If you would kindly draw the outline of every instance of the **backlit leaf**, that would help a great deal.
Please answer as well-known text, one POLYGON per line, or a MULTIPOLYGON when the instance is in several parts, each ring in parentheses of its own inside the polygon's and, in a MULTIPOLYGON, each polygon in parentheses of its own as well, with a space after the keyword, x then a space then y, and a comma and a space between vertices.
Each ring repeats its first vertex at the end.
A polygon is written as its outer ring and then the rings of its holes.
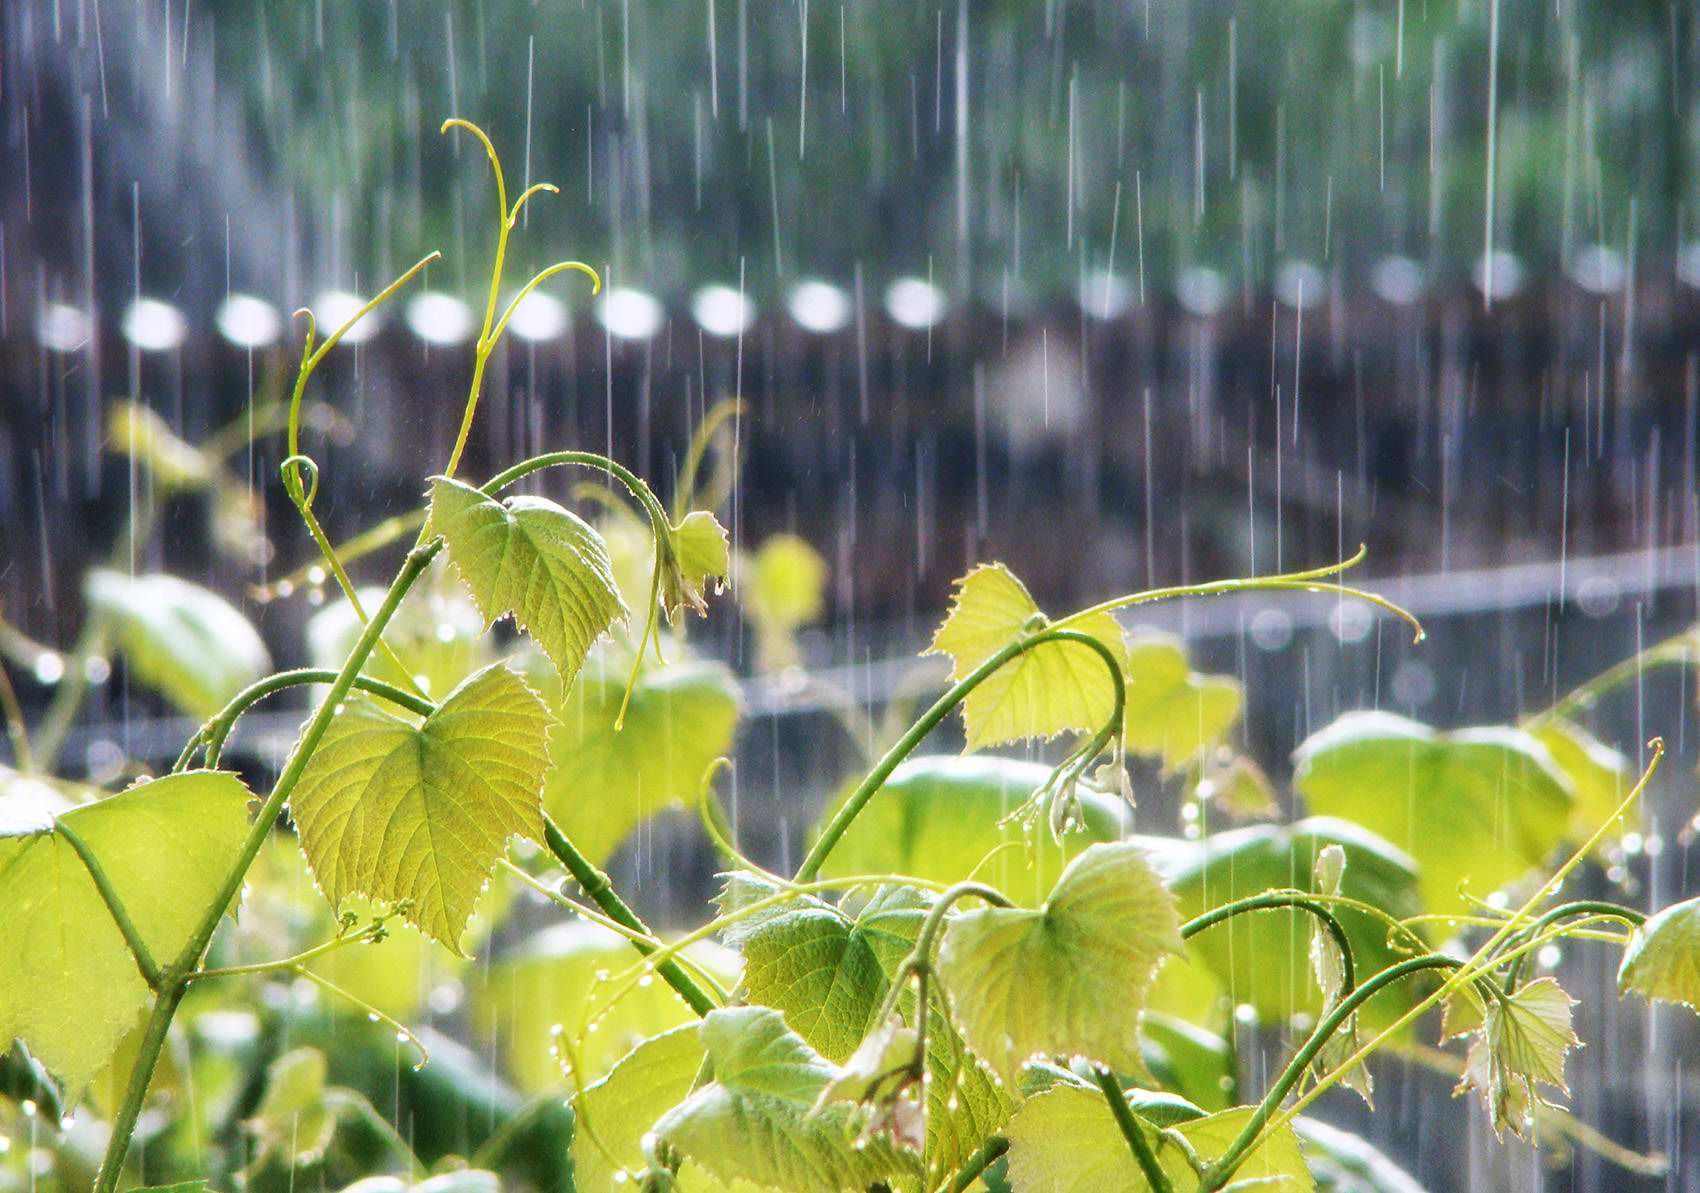
POLYGON ((1617 843, 1625 831, 1638 831, 1641 823, 1641 803, 1637 801, 1618 819, 1617 812, 1629 790, 1635 785, 1635 774, 1628 759, 1573 722, 1557 719, 1530 728, 1531 733, 1548 751, 1560 770, 1572 781, 1575 798, 1567 839, 1580 843, 1588 841, 1601 826, 1610 822, 1612 828, 1602 840, 1602 847, 1617 843))
POLYGON ((192 490, 202 488, 211 483, 217 473, 216 465, 202 452, 178 436, 158 413, 140 403, 120 402, 113 406, 108 416, 108 430, 112 447, 146 467, 160 487, 167 490, 192 490))
POLYGON ((1308 738, 1296 751, 1294 784, 1314 812, 1353 820, 1416 858, 1425 905, 1431 912, 1461 912, 1470 907, 1459 887, 1480 899, 1541 865, 1567 832, 1573 804, 1571 786, 1545 748, 1524 731, 1495 726, 1444 733, 1384 712, 1353 712, 1308 738))
POLYGON ((1504 999, 1488 998, 1481 1026, 1467 1056, 1465 1075, 1455 1093, 1476 1089, 1482 1093, 1498 1136, 1508 1127, 1519 1136, 1526 1135, 1534 1105, 1543 1101, 1537 1087, 1543 1083, 1568 1093, 1564 1072, 1565 1053, 1580 1043, 1572 1028, 1573 999, 1550 977, 1542 977, 1520 987, 1504 999))
POLYGON ((327 1066, 325 1055, 316 1048, 303 1047, 284 1053, 268 1065, 265 1091, 253 1116, 245 1124, 255 1137, 258 1151, 251 1168, 258 1170, 268 1157, 275 1155, 288 1167, 307 1166, 322 1159, 336 1132, 337 1111, 325 1101, 327 1066))
POLYGON ((664 563, 660 598, 668 619, 675 620, 682 609, 689 607, 704 617, 707 611, 706 590, 712 582, 717 592, 723 586, 730 570, 730 556, 727 532, 710 512, 698 510, 687 514, 678 525, 671 527, 669 539, 670 552, 664 563))
POLYGON ((561 506, 540 497, 518 496, 499 501, 451 478, 439 477, 432 480, 429 528, 444 539, 452 566, 472 596, 487 625, 511 612, 518 626, 533 637, 568 682, 576 674, 593 642, 627 614, 615 583, 605 543, 592 527, 561 506))
POLYGON ((800 661, 795 635, 797 629, 819 618, 825 607, 825 587, 829 571, 824 560, 806 541, 792 534, 776 534, 767 538, 753 555, 740 556, 738 593, 745 615, 756 630, 758 665, 764 672, 797 665, 800 661))
POLYGON ((641 1141, 661 1116, 688 1096, 706 1054, 697 1025, 688 1023, 645 1040, 624 1056, 604 1078, 589 1086, 572 1101, 576 1114, 572 1151, 574 1186, 588 1190, 613 1189, 620 1169, 635 1173, 646 1167, 641 1141))
POLYGON ((1124 742, 1128 752, 1157 756, 1169 771, 1185 765, 1203 749, 1218 742, 1238 718, 1244 700, 1240 683, 1231 677, 1200 674, 1192 671, 1182 641, 1170 635, 1153 631, 1137 631, 1126 640, 1127 679, 1124 742))
POLYGON ((1677 1003, 1700 1009, 1700 899, 1691 899, 1663 909, 1635 930, 1623 956, 1618 975, 1619 993, 1637 993, 1648 999, 1677 1003))
POLYGON ((92 610, 107 618, 114 627, 117 645, 138 681, 161 692, 181 710, 194 717, 207 718, 220 711, 229 700, 270 670, 270 657, 256 630, 243 614, 218 594, 173 576, 161 574, 132 576, 104 569, 93 569, 84 576, 84 594, 92 610))
MULTIPOLYGON (((0 1041, 22 1038, 38 1058, 76 1093, 100 1070, 134 1023, 150 992, 78 853, 56 832, 0 838, 0 907, 4 907, 4 947, 0 947, 0 1041)), ((186 946, 202 912, 215 899, 247 833, 250 793, 234 774, 193 770, 136 785, 108 799, 63 811, 60 817, 92 850, 156 962, 164 965, 186 946)), ((0 807, 20 797, 0 795, 0 807)))
MULTIPOLYGON (((1054 642, 1040 645, 1017 656, 976 687, 963 703, 968 749, 1030 739, 1046 739, 1068 731, 1092 732, 1102 727, 1114 710, 1114 682, 1100 655, 1080 643, 1054 642)), ((1046 622, 1025 586, 1003 564, 981 565, 957 581, 953 605, 925 653, 947 654, 953 660, 952 679, 960 681, 1022 633, 1041 629, 1046 622)), ((1071 627, 1104 643, 1118 660, 1123 657, 1122 631, 1113 616, 1104 612, 1071 627)))
POLYGON ((423 724, 364 697, 350 697, 331 723, 292 796, 289 807, 314 876, 334 907, 359 894, 397 907, 409 921, 456 953, 473 906, 512 835, 542 839, 540 792, 548 759, 545 740, 554 723, 538 697, 515 672, 498 663, 465 680, 423 724))
POLYGON ((955 1018, 969 1047, 1009 1084, 1034 1056, 1083 1056, 1125 1072, 1140 1072, 1143 1064, 1137 1030, 1145 995, 1165 955, 1183 951, 1175 900, 1137 845, 1098 843, 1070 863, 1041 909, 987 907, 959 914, 947 926, 939 954, 938 977, 948 993, 955 1018))

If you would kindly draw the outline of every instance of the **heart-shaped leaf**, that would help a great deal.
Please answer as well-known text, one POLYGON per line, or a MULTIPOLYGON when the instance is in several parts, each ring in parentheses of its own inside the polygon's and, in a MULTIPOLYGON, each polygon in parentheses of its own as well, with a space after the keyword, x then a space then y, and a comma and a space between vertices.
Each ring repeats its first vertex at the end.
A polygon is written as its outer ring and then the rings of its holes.
POLYGON ((1619 993, 1637 993, 1648 999, 1682 1004, 1693 1009, 1700 1008, 1700 897, 1664 908, 1636 929, 1624 953, 1618 975, 1619 993))
POLYGON ((335 907, 354 894, 396 906, 406 919, 456 953, 475 902, 512 835, 542 839, 540 791, 548 761, 546 738, 555 725, 540 699, 516 673, 497 663, 468 678, 423 722, 397 714, 365 697, 350 697, 335 716, 291 796, 290 809, 315 878, 335 907))

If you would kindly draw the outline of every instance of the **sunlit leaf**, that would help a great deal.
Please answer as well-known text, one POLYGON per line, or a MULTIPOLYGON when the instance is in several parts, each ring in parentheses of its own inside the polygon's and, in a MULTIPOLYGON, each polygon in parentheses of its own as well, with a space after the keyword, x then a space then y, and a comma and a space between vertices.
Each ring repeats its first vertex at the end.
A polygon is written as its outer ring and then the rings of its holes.
POLYGON ((1530 729, 1531 734, 1545 747, 1560 770, 1571 780, 1575 798, 1567 839, 1580 843, 1589 840, 1602 825, 1612 825, 1601 846, 1617 842, 1626 831, 1638 831, 1642 820, 1639 800, 1618 817, 1618 810, 1635 781, 1635 773, 1628 759, 1573 722, 1555 718, 1530 729))
POLYGON ((336 1134, 337 1111, 325 1101, 327 1064, 324 1054, 317 1049, 304 1046, 282 1054, 268 1066, 265 1091, 253 1116, 245 1124, 255 1138, 258 1152, 251 1166, 256 1170, 272 1155, 289 1167, 307 1166, 321 1160, 336 1134))
POLYGON ((1526 733, 1502 726, 1444 733, 1384 712, 1353 712, 1308 738, 1296 751, 1294 783, 1312 811, 1355 821, 1416 858, 1425 905, 1431 912, 1462 912, 1470 906, 1459 890, 1461 886, 1480 899, 1541 865, 1568 830, 1573 801, 1569 781, 1556 769, 1547 750, 1526 733))
POLYGON ((1137 631, 1126 638, 1127 680, 1124 743, 1130 753, 1158 756, 1169 771, 1184 765, 1206 747, 1216 744, 1237 720, 1244 700, 1241 684, 1231 677, 1204 675, 1192 671, 1182 642, 1173 636, 1155 631, 1137 631))
POLYGON ((687 514, 679 524, 670 528, 670 552, 663 569, 660 599, 669 620, 674 620, 686 606, 703 616, 707 613, 706 590, 711 585, 719 592, 730 571, 730 553, 727 532, 710 512, 698 510, 687 514))
POLYGON ((204 453, 179 437, 159 414, 147 407, 135 402, 119 402, 114 405, 108 415, 108 430, 111 446, 147 468, 158 485, 167 490, 192 490, 205 487, 214 479, 217 469, 204 453))
POLYGON ((230 699, 270 670, 270 657, 256 630, 241 612, 217 594, 176 577, 162 574, 131 576, 104 569, 93 569, 84 576, 84 594, 92 610, 107 618, 114 627, 117 644, 138 681, 160 692, 191 717, 207 718, 220 711, 230 699))
POLYGON ((795 634, 797 629, 818 619, 825 608, 826 561, 804 540, 792 534, 776 534, 767 538, 753 555, 740 557, 738 595, 747 618, 756 629, 758 664, 762 670, 777 670, 800 663, 795 634))
POLYGON ((1100 844, 1089 847, 1067 867, 1040 909, 986 907, 960 914, 948 924, 940 948, 938 972, 967 1045, 1009 1084, 1015 1081, 1022 1066, 1035 1056, 1083 1056, 1125 1072, 1139 1072, 1143 1066, 1137 1028, 1144 997, 1164 956, 1183 951, 1175 900, 1137 845, 1100 844))
POLYGON ((605 543, 593 528, 566 509, 540 497, 520 496, 498 501, 451 478, 439 477, 432 481, 429 527, 445 541, 451 563, 488 625, 511 612, 517 626, 532 636, 568 682, 576 674, 593 642, 627 614, 614 580, 605 543))
POLYGON ((834 1193, 864 1190, 869 1184, 918 1175, 918 1157, 895 1146, 881 1133, 860 1137, 866 1114, 841 1102, 810 1112, 836 1070, 787 1028, 778 1012, 767 1008, 741 1007, 714 1011, 701 1023, 701 1036, 715 1078, 664 1115, 654 1126, 657 1137, 724 1181, 738 1178, 794 1193, 834 1193))
POLYGON ((545 740, 554 723, 539 698, 513 671, 498 663, 465 680, 422 724, 363 697, 351 697, 334 718, 291 796, 290 809, 315 877, 334 907, 352 895, 363 895, 397 907, 407 920, 455 952, 461 951, 460 938, 477 899, 511 836, 542 838, 540 791, 548 759, 545 740))
MULTIPOLYGON (((147 1000, 149 990, 82 860, 61 835, 42 833, 0 838, 0 907, 5 908, 5 946, 0 948, 0 1040, 23 1039, 38 1058, 76 1093, 106 1064, 147 1000)), ((66 810, 59 816, 93 851, 155 961, 163 965, 184 948, 206 907, 214 901, 248 831, 249 791, 234 774, 195 770, 140 784, 100 802, 66 810)), ((19 797, 0 795, 0 806, 19 797)))
POLYGON ((696 1024, 686 1024, 646 1039, 623 1057, 604 1078, 588 1086, 573 1101, 576 1117, 572 1150, 574 1185, 585 1190, 614 1188, 621 1168, 635 1174, 647 1165, 641 1142, 661 1116, 688 1096, 706 1053, 696 1024))
POLYGON ((1700 897, 1672 905, 1660 911, 1635 930, 1623 956, 1617 979, 1620 993, 1636 993, 1648 999, 1677 1003, 1700 1010, 1700 897))
POLYGON ((998 888, 1017 902, 1034 906, 1048 894, 1067 861, 1095 841, 1115 841, 1124 835, 1128 818, 1126 804, 1118 798, 1081 790, 1079 825, 1064 832, 1060 845, 1043 826, 1027 827, 1003 820, 1049 778, 1051 769, 1041 764, 992 756, 921 756, 902 762, 853 823, 822 867, 826 877, 882 873, 904 874, 948 885, 970 877, 998 888))
POLYGON ((1573 999, 1549 976, 1526 983, 1504 998, 1487 998, 1482 1024, 1468 1053, 1465 1074, 1455 1093, 1476 1089, 1482 1093, 1498 1136, 1508 1127, 1520 1137, 1528 1133, 1535 1104, 1544 1102, 1537 1088, 1543 1083, 1568 1093, 1564 1072, 1565 1053, 1580 1043, 1572 1028, 1573 999))
POLYGON ((1279 812, 1273 786, 1264 771, 1251 759, 1237 754, 1224 762, 1209 761, 1193 792, 1197 800, 1225 813, 1233 821, 1270 819, 1279 812))
MULTIPOLYGON (((1021 1193, 1098 1193, 1103 1190, 1147 1191, 1151 1188, 1101 1093, 1070 1084, 1059 1084, 1025 1102, 1010 1121, 1005 1132, 1010 1141, 1008 1173, 1011 1187, 1021 1193)), ((1304 1193, 1315 1186, 1291 1126, 1281 1128, 1246 1156, 1229 1188, 1253 1188, 1271 1193, 1304 1193)), ((1206 1164, 1223 1154, 1254 1112, 1250 1106, 1174 1123, 1173 1129, 1185 1137, 1206 1164)), ((1196 1193, 1200 1183, 1180 1148, 1160 1137, 1153 1122, 1142 1118, 1139 1123, 1175 1193, 1196 1193)))
MULTIPOLYGON (((1079 642, 1044 643, 1019 655, 977 686, 963 703, 968 749, 1030 739, 1046 739, 1068 731, 1096 731, 1114 710, 1114 681, 1098 653, 1079 642)), ((953 661, 952 679, 960 681, 1022 633, 1041 629, 1046 622, 1025 586, 1002 564, 981 565, 957 581, 953 604, 926 653, 947 654, 953 661)), ((1071 627, 1102 642, 1119 661, 1123 656, 1122 631, 1113 617, 1105 612, 1071 627)))
POLYGON ((690 660, 642 669, 621 729, 614 728, 627 679, 624 662, 596 655, 556 711, 561 726, 552 736, 544 805, 580 851, 599 864, 642 822, 668 808, 694 806, 701 793, 704 773, 716 758, 731 753, 740 707, 738 687, 729 670, 719 663, 690 660))
POLYGON ((1234 1091, 1237 1080, 1237 1064, 1232 1047, 1224 1037, 1185 1020, 1148 1008, 1142 1016, 1142 1049, 1147 1068, 1165 1089, 1173 1090, 1207 1111, 1227 1109, 1235 1103, 1234 1091))

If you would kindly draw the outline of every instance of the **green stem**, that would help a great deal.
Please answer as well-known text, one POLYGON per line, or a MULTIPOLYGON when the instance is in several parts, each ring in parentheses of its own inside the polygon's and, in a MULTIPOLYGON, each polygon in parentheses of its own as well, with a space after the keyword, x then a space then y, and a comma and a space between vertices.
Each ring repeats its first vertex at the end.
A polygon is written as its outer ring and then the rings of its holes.
POLYGON ((1307 1071, 1309 1066, 1331 1037, 1368 1000, 1383 989, 1413 973, 1440 968, 1459 969, 1466 963, 1455 958, 1432 954, 1400 962, 1377 973, 1340 1001, 1322 1021, 1271 1086, 1257 1108, 1223 1155, 1210 1165, 1200 1180, 1201 1193, 1213 1193, 1228 1182, 1254 1144, 1264 1125, 1307 1071))
POLYGON ((1254 911, 1287 908, 1304 911, 1318 919, 1334 939, 1342 957, 1343 985, 1341 995, 1349 994, 1355 986, 1353 954, 1351 944, 1340 921, 1320 903, 1300 894, 1265 893, 1224 904, 1189 921, 1180 928, 1183 939, 1187 939, 1215 925, 1240 914, 1254 911))
MULTIPOLYGON (((648 928, 617 893, 608 877, 576 848, 550 817, 544 816, 545 844, 578 883, 588 897, 612 919, 634 932, 652 936, 648 928)), ((718 1005, 673 959, 665 959, 655 970, 698 1016, 705 1016, 718 1005)), ((646 956, 654 952, 652 947, 634 940, 633 947, 646 956)))
POLYGON ((1045 643, 1063 641, 1084 645, 1096 651, 1107 664, 1113 677, 1116 692, 1113 725, 1120 726, 1125 700, 1125 684, 1119 663, 1104 644, 1086 633, 1052 627, 1028 637, 1012 639, 944 693, 899 740, 855 789, 820 835, 794 876, 794 882, 810 882, 853 822, 901 762, 918 747, 922 740, 980 684, 1017 656, 1045 643))
POLYGON ((1154 1193, 1172 1193, 1172 1184, 1158 1162, 1128 1104, 1124 1093, 1109 1070, 1101 1066, 1094 1066, 1094 1077, 1107 1102, 1121 1132, 1154 1193))
POLYGON ((131 919, 96 856, 84 840, 62 819, 56 822, 54 831, 68 843, 81 859, 134 958, 140 973, 151 989, 158 990, 160 986, 160 972, 138 930, 131 919))
POLYGON ((1006 1137, 995 1135, 989 1138, 969 1159, 959 1172, 951 1188, 951 1193, 966 1193, 988 1168, 1005 1155, 1010 1147, 1006 1137))
POLYGON ((378 921, 289 957, 267 962, 198 969, 185 977, 187 981, 197 981, 211 978, 258 975, 283 970, 291 970, 321 956, 375 936, 383 921, 378 921))
POLYGON ((1551 721, 1572 718, 1591 709, 1599 699, 1625 684, 1635 680, 1648 669, 1659 666, 1687 664, 1695 661, 1700 654, 1700 631, 1691 627, 1646 649, 1634 656, 1618 663, 1581 684, 1548 708, 1525 719, 1524 726, 1538 727, 1551 721))
POLYGON ((531 473, 554 466, 577 465, 594 469, 617 478, 644 508, 653 525, 659 529, 670 525, 664 509, 648 484, 624 466, 601 454, 583 451, 565 450, 539 455, 517 463, 495 476, 480 487, 480 492, 492 497, 531 473))
POLYGON ((239 892, 247 874, 331 722, 341 701, 346 697, 385 627, 410 589, 440 548, 440 540, 413 549, 309 722, 255 821, 217 896, 209 903, 181 953, 161 973, 161 990, 147 1028, 94 1185, 94 1193, 114 1193, 129 1143, 166 1036, 187 984, 187 977, 204 953, 225 911, 239 892))
MULTIPOLYGON (((1646 915, 1636 910, 1608 901, 1581 900, 1560 905, 1545 912, 1526 928, 1515 934, 1505 942, 1506 952, 1514 949, 1520 943, 1538 936, 1549 927, 1561 920, 1577 915, 1606 916, 1620 920, 1636 928, 1645 923, 1646 915)), ((1511 961, 1505 985, 1507 995, 1515 990, 1528 954, 1520 953, 1511 961)))
MULTIPOLYGON (((335 684, 339 673, 328 669, 303 668, 273 674, 254 683, 231 699, 225 708, 197 732, 180 756, 174 770, 182 770, 193 756, 193 748, 199 741, 206 744, 206 767, 216 768, 224 744, 237 721, 250 707, 269 696, 290 687, 313 684, 335 684)), ((350 684, 353 688, 381 697, 421 717, 429 717, 437 707, 428 700, 366 675, 357 675, 350 684)))

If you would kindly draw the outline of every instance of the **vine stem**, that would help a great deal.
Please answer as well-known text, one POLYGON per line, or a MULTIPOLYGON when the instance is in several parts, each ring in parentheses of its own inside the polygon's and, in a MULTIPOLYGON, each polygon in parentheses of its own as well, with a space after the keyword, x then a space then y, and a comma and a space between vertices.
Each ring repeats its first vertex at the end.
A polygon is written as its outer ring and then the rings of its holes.
POLYGON ((1317 919, 1330 934, 1341 954, 1343 979, 1341 996, 1348 994, 1354 989, 1355 979, 1352 947, 1340 920, 1321 904, 1305 895, 1276 892, 1245 898, 1219 906, 1189 921, 1180 928, 1182 939, 1188 939, 1213 926, 1244 913, 1285 908, 1305 911, 1317 919))
POLYGON ((1102 642, 1088 634, 1060 627, 1060 623, 1030 636, 1015 638, 983 661, 973 671, 949 688, 908 730, 855 789, 823 831, 792 878, 799 883, 811 882, 849 827, 898 766, 942 720, 976 688, 1008 662, 1027 651, 1050 642, 1069 642, 1092 648, 1103 658, 1113 675, 1116 695, 1112 725, 1120 727, 1125 699, 1125 685, 1120 664, 1102 642))
POLYGON ((1126 1096, 1110 1071, 1102 1066, 1093 1066, 1094 1078, 1106 1101, 1116 1122, 1134 1157, 1154 1193, 1172 1193, 1172 1184, 1158 1162, 1126 1100, 1126 1096))
POLYGON ((257 815, 239 854, 225 878, 217 897, 204 909, 199 922, 180 954, 161 971, 160 991, 139 1048, 130 1081, 112 1125, 108 1145, 93 1187, 95 1193, 114 1193, 146 1093, 172 1021, 186 991, 188 979, 211 940, 225 910, 239 892, 247 874, 333 718, 403 598, 441 548, 440 540, 412 549, 305 730, 270 793, 257 815))
POLYGON ((970 1158, 958 1174, 952 1186, 951 1193, 966 1193, 989 1167, 1009 1151, 1009 1141, 1003 1136, 993 1134, 970 1158))
POLYGON ((1648 669, 1659 666, 1688 664, 1700 657, 1700 631, 1692 627, 1647 648, 1635 656, 1618 663, 1576 687, 1549 707, 1525 719, 1523 725, 1529 728, 1539 727, 1555 720, 1570 718, 1589 710, 1605 695, 1623 685, 1636 679, 1648 669))
MULTIPOLYGON (((238 719, 253 705, 275 693, 294 686, 314 684, 335 684, 339 673, 328 669, 303 668, 273 674, 252 684, 234 697, 219 714, 209 721, 190 739, 173 770, 182 770, 193 757, 194 748, 200 743, 206 746, 206 766, 216 768, 224 744, 238 719)), ((357 675, 352 682, 353 688, 381 697, 421 717, 427 717, 436 711, 436 705, 428 700, 366 675, 357 675)))
POLYGON ((82 861, 127 945, 142 976, 150 988, 157 991, 160 987, 160 972, 147 947, 97 858, 85 841, 62 818, 54 824, 54 832, 65 840, 82 861))

